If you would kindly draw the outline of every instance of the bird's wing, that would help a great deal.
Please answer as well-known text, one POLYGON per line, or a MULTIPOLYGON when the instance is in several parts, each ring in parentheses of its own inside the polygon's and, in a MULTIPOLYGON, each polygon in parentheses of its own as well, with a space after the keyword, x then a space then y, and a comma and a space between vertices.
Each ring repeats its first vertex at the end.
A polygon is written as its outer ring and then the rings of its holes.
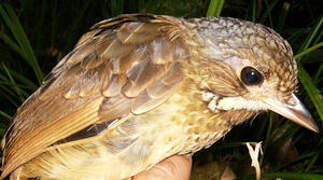
POLYGON ((182 39, 185 30, 179 19, 163 16, 133 14, 135 15, 124 15, 103 21, 93 26, 92 30, 84 35, 80 40, 73 51, 64 57, 48 76, 43 84, 18 110, 15 117, 2 142, 4 153, 1 179, 20 166, 37 156, 51 146, 96 135, 100 131, 109 128, 109 123, 119 120, 131 114, 140 114, 148 111, 156 107, 165 101, 182 79, 181 62, 188 57, 187 45, 182 39), (83 131, 94 126, 91 131, 83 131))

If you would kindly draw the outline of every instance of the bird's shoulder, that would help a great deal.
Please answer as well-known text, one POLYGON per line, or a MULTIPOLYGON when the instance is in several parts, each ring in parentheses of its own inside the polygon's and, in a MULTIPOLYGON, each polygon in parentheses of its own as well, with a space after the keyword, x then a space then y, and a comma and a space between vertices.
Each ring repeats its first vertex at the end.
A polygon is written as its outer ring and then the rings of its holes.
POLYGON ((18 110, 2 142, 2 147, 4 151, 3 160, 3 178, 18 167, 45 151, 49 147, 59 143, 86 138, 98 134, 103 128, 93 128, 97 131, 83 131, 95 126, 108 128, 110 123, 114 120, 123 118, 131 114, 137 115, 153 109, 167 100, 175 88, 183 80, 182 62, 189 58, 189 48, 183 37, 187 38, 186 28, 181 19, 165 16, 135 14, 131 15, 123 15, 103 21, 93 26, 90 32, 83 35, 72 51, 65 56, 49 74, 42 85, 34 94, 30 96, 18 110))

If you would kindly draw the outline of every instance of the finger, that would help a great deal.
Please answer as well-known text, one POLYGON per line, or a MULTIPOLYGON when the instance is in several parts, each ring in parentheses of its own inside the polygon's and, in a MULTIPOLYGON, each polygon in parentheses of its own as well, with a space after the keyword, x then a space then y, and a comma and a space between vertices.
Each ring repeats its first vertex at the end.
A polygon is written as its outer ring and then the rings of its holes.
POLYGON ((192 163, 192 158, 187 156, 183 156, 175 155, 164 160, 158 164, 156 165, 151 169, 147 171, 141 173, 133 178, 133 180, 162 180, 166 179, 171 180, 188 180, 190 176, 191 169, 192 163))

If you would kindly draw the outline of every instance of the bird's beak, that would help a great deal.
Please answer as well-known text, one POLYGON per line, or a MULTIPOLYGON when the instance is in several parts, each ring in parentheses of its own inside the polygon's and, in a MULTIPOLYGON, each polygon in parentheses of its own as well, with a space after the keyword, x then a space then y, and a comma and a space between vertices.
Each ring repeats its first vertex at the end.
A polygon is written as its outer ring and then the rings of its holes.
POLYGON ((293 105, 289 104, 286 102, 282 102, 275 98, 267 98, 262 100, 269 106, 269 109, 283 116, 300 125, 308 129, 317 133, 319 132, 319 128, 318 127, 314 121, 311 115, 304 106, 298 99, 293 93, 292 98, 289 102, 293 102, 293 105))

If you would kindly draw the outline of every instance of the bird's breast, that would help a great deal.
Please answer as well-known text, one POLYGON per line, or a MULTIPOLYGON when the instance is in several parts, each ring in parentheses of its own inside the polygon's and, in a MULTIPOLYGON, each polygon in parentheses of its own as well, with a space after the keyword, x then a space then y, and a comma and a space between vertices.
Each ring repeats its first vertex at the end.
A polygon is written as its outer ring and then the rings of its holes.
POLYGON ((108 128, 96 136, 81 140, 64 144, 48 150, 24 165, 24 173, 28 176, 32 177, 39 176, 60 179, 67 179, 101 177, 111 179, 123 179, 134 175, 142 171, 151 167, 166 158, 174 154, 180 154, 193 153, 204 147, 211 145, 225 134, 230 128, 227 123, 218 118, 215 114, 208 109, 206 104, 202 101, 197 99, 199 95, 188 95, 186 91, 179 90, 164 103, 153 110, 139 115, 133 115, 127 120, 113 128, 108 128))

